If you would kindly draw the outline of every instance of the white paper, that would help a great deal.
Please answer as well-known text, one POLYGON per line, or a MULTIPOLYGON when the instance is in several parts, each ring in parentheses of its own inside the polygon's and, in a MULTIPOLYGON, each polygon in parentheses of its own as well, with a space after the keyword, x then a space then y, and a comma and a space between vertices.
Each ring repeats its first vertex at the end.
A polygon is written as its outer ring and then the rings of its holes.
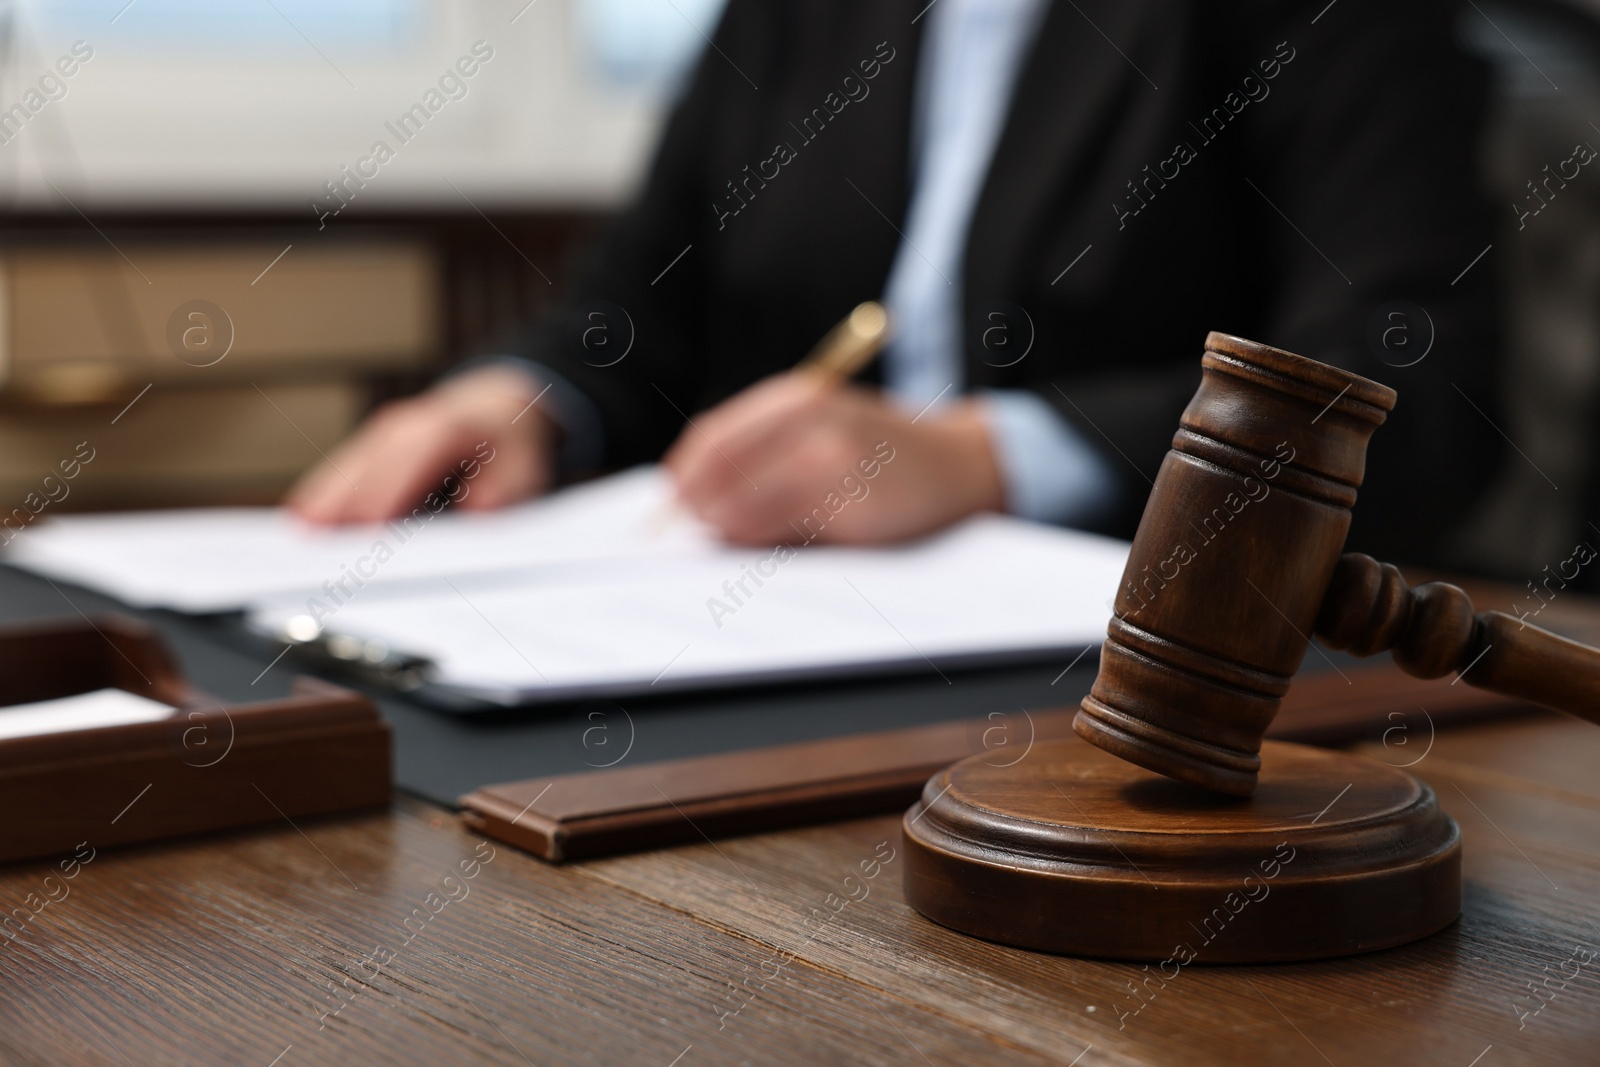
POLYGON ((0 706, 0 740, 28 736, 163 720, 175 712, 172 707, 117 688, 106 688, 65 697, 23 704, 0 706))
POLYGON ((698 523, 667 508, 668 484, 658 468, 645 467, 576 487, 502 513, 442 513, 405 538, 395 524, 358 530, 306 529, 277 509, 190 510, 61 518, 24 531, 3 558, 10 563, 143 605, 197 612, 244 610, 251 629, 270 636, 339 637, 432 661, 432 682, 468 696, 503 704, 903 668, 940 672, 974 662, 1074 651, 1101 640, 1128 550, 1126 543, 1001 516, 981 515, 915 544, 870 549, 821 546, 750 550, 722 546, 698 523))
POLYGON ((4 562, 59 580, 90 587, 138 607, 161 607, 194 613, 233 611, 272 594, 332 589, 334 597, 396 582, 623 557, 692 554, 715 546, 702 527, 686 517, 668 518, 666 480, 655 467, 642 467, 502 511, 477 513, 448 509, 430 517, 373 526, 319 528, 300 523, 279 508, 189 509, 58 517, 27 528, 0 557, 4 562))
MULTIPOLYGON (((431 582, 356 598, 322 621, 326 632, 383 644, 433 661, 432 682, 469 696, 506 705, 587 695, 616 695, 741 682, 785 680, 902 667, 941 673, 962 664, 1080 649, 1102 639, 1128 548, 1123 542, 987 515, 912 546, 871 549, 806 546, 781 553, 728 549, 692 556, 620 559, 554 573, 431 582)), ((288 598, 260 605, 248 615, 252 629, 277 634, 308 609, 304 601, 288 598)))

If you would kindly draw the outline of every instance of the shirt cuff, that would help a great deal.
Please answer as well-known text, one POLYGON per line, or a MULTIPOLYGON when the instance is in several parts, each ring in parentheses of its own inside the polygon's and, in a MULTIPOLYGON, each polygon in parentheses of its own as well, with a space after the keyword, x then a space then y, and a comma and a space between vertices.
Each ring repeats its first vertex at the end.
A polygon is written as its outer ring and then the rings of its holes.
POLYGON ((1029 390, 993 390, 983 392, 990 433, 998 458, 1008 511, 1023 518, 1066 525, 1083 524, 1107 512, 1116 502, 1118 485, 1099 453, 1089 445, 1078 430, 1041 397, 1029 390))
POLYGON ((524 372, 546 389, 536 406, 562 430, 562 441, 556 458, 558 470, 563 478, 590 473, 601 469, 604 459, 605 440, 603 423, 598 408, 590 398, 563 376, 542 363, 513 355, 490 355, 468 361, 450 372, 449 377, 488 366, 508 366, 524 372))

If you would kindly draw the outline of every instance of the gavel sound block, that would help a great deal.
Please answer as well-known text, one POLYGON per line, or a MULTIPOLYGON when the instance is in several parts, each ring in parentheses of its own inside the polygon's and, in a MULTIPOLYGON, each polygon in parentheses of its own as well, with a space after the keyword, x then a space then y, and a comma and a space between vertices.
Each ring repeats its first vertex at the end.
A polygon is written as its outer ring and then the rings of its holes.
POLYGON ((1047 951, 1158 961, 1163 973, 1191 962, 1257 962, 1337 956, 1397 945, 1437 931, 1457 919, 1461 904, 1459 832, 1428 786, 1402 771, 1365 758, 1262 740, 1315 632, 1331 647, 1364 656, 1391 649, 1402 670, 1430 679, 1459 671, 1461 681, 1600 721, 1600 653, 1497 612, 1476 613, 1464 591, 1438 582, 1409 590, 1394 567, 1342 552, 1370 438, 1397 400, 1393 390, 1332 366, 1215 332, 1207 337, 1202 379, 1155 482, 1115 601, 1098 675, 1073 724, 1079 737, 1042 743, 1014 765, 996 768, 977 755, 936 774, 905 818, 907 899, 934 921, 988 939, 1047 951))

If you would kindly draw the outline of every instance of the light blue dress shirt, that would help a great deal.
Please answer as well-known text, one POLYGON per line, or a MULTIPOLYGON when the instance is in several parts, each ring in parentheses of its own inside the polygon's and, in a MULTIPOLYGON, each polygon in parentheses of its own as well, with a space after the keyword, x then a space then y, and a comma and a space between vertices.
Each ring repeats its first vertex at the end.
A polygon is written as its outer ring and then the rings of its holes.
MULTIPOLYGON (((885 387, 914 413, 947 403, 963 392, 963 262, 972 216, 1009 109, 1016 78, 1047 5, 1040 0, 937 0, 928 11, 917 78, 913 135, 913 191, 902 240, 884 294, 897 331, 884 357, 885 387)), ((1088 519, 1114 499, 1115 482, 1102 460, 1075 429, 1040 396, 1028 390, 987 391, 987 414, 1011 513, 1062 524, 1088 519)))
MULTIPOLYGON (((905 408, 918 413, 950 402, 964 392, 962 266, 969 227, 1009 106, 1018 72, 1047 5, 1045 0, 936 0, 927 11, 914 103, 912 195, 901 241, 883 295, 894 321, 894 336, 884 356, 884 386, 905 408)), ((990 430, 1000 465, 1008 511, 1032 519, 1068 524, 1088 520, 1114 500, 1117 484, 1100 456, 1046 400, 1029 390, 990 390, 984 394, 990 430)), ((531 363, 533 373, 551 386, 547 413, 564 427, 563 468, 580 470, 597 465, 601 453, 600 420, 591 400, 549 368, 531 363)))

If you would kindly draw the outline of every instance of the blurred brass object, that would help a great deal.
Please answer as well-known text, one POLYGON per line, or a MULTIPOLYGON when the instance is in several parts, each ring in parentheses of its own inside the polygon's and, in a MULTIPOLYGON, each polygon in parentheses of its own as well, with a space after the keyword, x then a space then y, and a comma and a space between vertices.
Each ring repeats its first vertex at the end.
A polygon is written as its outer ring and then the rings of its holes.
POLYGON ((40 406, 75 406, 111 403, 129 384, 125 370, 108 362, 62 361, 42 366, 31 372, 23 382, 13 385, 6 393, 8 399, 40 406))
POLYGON ((845 381, 868 365, 881 351, 890 337, 890 320, 887 310, 877 301, 868 301, 860 304, 842 321, 825 335, 797 368, 802 372, 815 374, 832 381, 845 381))
POLYGON ((438 351, 440 275, 432 251, 421 242, 393 239, 314 241, 118 242, 118 247, 46 244, 16 246, 0 257, 0 397, 19 402, 56 405, 105 403, 143 385, 204 387, 272 380, 312 380, 418 368, 438 351))
POLYGON ((42 477, 56 473, 61 460, 93 451, 93 460, 65 485, 67 494, 53 499, 47 512, 163 506, 247 505, 275 503, 299 473, 314 464, 353 428, 366 406, 367 390, 355 381, 274 385, 263 383, 261 392, 250 385, 181 390, 154 387, 137 398, 143 384, 117 397, 112 405, 56 408, 10 406, 0 412, 0 514, 8 514, 40 489, 42 477))

